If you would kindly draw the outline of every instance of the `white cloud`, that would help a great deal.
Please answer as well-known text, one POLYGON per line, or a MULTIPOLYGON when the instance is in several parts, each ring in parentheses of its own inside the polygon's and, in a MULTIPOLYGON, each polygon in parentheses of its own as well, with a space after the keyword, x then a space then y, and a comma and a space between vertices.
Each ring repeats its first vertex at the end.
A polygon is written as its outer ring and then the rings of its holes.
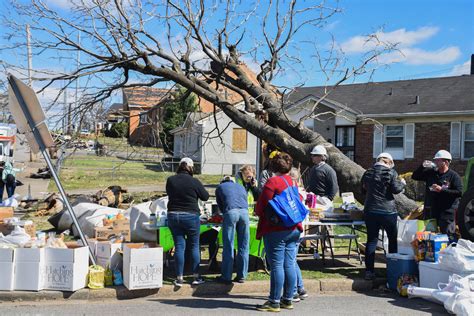
POLYGON ((470 74, 470 72, 471 60, 467 60, 467 61, 461 64, 455 65, 451 71, 446 75, 451 76, 457 76, 466 74, 470 74))
POLYGON ((461 53, 459 47, 455 46, 451 46, 434 50, 426 50, 415 46, 420 43, 431 38, 439 32, 439 27, 428 27, 424 26, 412 31, 407 30, 403 28, 390 32, 379 31, 371 36, 355 36, 342 43, 341 47, 344 52, 348 54, 365 53, 375 49, 382 49, 396 44, 396 51, 392 51, 379 56, 378 61, 386 64, 395 63, 403 63, 411 65, 442 65, 451 63, 460 57, 461 53))
POLYGON ((432 37, 440 30, 436 27, 422 27, 414 31, 408 31, 404 28, 386 33, 382 31, 374 32, 375 37, 361 36, 355 36, 346 41, 341 44, 343 51, 347 53, 357 53, 368 52, 383 43, 397 44, 398 48, 412 46, 432 37))
POLYGON ((451 63, 460 57, 461 53, 459 48, 455 46, 444 48, 434 51, 429 51, 417 48, 401 48, 400 50, 381 55, 379 58, 379 62, 386 64, 395 63, 403 63, 411 65, 442 65, 451 63))

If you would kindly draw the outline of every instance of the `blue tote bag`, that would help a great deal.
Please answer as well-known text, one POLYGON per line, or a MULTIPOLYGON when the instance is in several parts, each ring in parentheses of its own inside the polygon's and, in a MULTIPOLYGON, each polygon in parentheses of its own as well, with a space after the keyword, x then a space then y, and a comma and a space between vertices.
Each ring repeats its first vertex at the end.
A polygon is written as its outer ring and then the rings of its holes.
POLYGON ((284 177, 280 176, 286 184, 287 188, 279 194, 274 196, 269 202, 273 210, 280 219, 283 225, 287 227, 293 226, 303 221, 306 217, 309 211, 301 201, 299 197, 298 188, 295 186, 290 186, 284 177))

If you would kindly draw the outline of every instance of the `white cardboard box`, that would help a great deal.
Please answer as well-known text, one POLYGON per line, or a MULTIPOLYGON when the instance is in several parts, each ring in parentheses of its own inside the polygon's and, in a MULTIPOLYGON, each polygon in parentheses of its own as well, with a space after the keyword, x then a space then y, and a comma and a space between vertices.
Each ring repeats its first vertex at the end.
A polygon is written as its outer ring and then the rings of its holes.
POLYGON ((123 259, 122 254, 117 251, 121 251, 123 247, 122 243, 98 242, 96 246, 96 258, 97 264, 105 268, 108 266, 112 269, 117 269, 122 270, 123 264, 123 259))
POLYGON ((474 271, 454 271, 446 268, 442 266, 437 262, 433 262, 419 261, 419 267, 420 287, 438 289, 438 283, 448 283, 450 275, 456 274, 464 277, 474 273, 474 271))
POLYGON ((162 287, 163 277, 163 249, 160 247, 142 248, 143 244, 124 244, 123 270, 124 284, 129 290, 142 289, 150 289, 162 287))
POLYGON ((52 290, 73 291, 84 288, 87 284, 87 278, 89 262, 89 251, 88 247, 77 247, 79 248, 60 249, 50 248, 46 248, 44 272, 44 289, 52 290))
POLYGON ((14 249, 0 249, 0 291, 12 291, 14 288, 14 249))
POLYGON ((16 248, 14 256, 14 290, 19 290, 38 291, 44 289, 44 280, 43 276, 44 270, 45 248, 16 248))
MULTIPOLYGON (((93 255, 96 256, 96 250, 98 241, 95 239, 91 238, 87 238, 87 242, 92 251, 93 255)), ((83 246, 82 240, 80 238, 78 241, 77 239, 77 243, 79 246, 83 246)))

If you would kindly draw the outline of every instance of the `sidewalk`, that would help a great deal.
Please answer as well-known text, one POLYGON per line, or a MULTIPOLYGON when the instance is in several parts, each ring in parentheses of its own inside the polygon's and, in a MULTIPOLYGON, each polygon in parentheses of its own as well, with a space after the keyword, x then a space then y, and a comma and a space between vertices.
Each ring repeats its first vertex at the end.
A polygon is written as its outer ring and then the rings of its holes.
MULTIPOLYGON (((22 291, 0 292, 0 302, 31 301, 77 300, 96 301, 110 299, 124 300, 144 297, 153 298, 201 297, 212 296, 220 296, 240 294, 245 294, 268 295, 269 291, 270 281, 249 281, 242 284, 236 283, 228 285, 210 281, 198 286, 185 285, 176 291, 173 285, 165 285, 159 289, 150 289, 129 291, 123 286, 115 286, 97 290, 83 289, 73 292, 49 291, 32 292, 22 291)), ((366 292, 378 288, 387 282, 383 279, 378 279, 374 281, 366 281, 362 279, 324 279, 318 280, 310 279, 305 281, 305 287, 310 296, 315 295, 321 292, 347 292, 351 291, 362 292, 366 292)))

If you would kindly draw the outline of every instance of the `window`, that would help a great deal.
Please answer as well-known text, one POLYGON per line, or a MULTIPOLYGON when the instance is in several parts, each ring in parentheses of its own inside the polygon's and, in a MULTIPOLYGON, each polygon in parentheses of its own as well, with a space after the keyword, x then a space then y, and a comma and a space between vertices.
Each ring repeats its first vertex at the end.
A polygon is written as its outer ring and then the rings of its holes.
POLYGON ((354 160, 354 150, 355 146, 354 137, 355 127, 353 126, 339 126, 341 127, 336 127, 336 147, 341 150, 344 154, 352 160, 354 160))
POLYGON ((466 123, 464 124, 463 137, 463 158, 466 159, 470 159, 468 158, 474 157, 474 123, 466 123))
POLYGON ((337 127, 336 130, 336 140, 337 138, 336 145, 337 147, 341 147, 354 146, 354 127, 352 126, 346 126, 344 127, 337 127))
POLYGON ((141 112, 139 115, 140 121, 138 122, 142 125, 143 124, 147 124, 148 121, 147 112, 141 112))
POLYGON ((451 122, 450 148, 450 151, 454 159, 469 159, 474 156, 474 122, 451 122))
POLYGON ((313 131, 314 129, 314 119, 312 118, 308 118, 308 119, 304 121, 304 126, 313 131))
POLYGON ((397 148, 395 149, 403 148, 404 140, 404 130, 403 126, 386 126, 385 135, 385 148, 397 148))
POLYGON ((245 129, 241 128, 233 128, 232 133, 232 151, 235 152, 247 152, 247 132, 245 129))
POLYGON ((395 160, 403 160, 409 158, 414 158, 415 152, 414 153, 415 133, 415 123, 405 123, 407 124, 393 125, 383 125, 383 129, 381 125, 374 125, 373 152, 373 157, 375 158, 382 152, 387 152, 391 154, 395 160))

